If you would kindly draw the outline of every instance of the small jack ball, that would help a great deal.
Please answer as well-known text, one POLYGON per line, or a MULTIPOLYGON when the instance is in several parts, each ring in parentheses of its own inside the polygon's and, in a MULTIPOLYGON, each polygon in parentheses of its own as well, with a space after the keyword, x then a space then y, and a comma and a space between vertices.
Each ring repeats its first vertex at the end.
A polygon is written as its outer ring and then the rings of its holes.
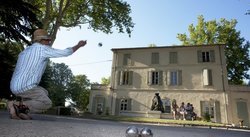
POLYGON ((97 46, 102 47, 103 44, 101 42, 97 44, 99 45, 97 46))

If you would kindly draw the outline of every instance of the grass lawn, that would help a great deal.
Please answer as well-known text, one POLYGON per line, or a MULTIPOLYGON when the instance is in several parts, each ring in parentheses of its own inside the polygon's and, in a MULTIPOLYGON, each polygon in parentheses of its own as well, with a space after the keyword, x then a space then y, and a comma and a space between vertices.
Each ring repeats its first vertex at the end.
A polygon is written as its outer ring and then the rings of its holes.
MULTIPOLYGON (((194 120, 196 121, 182 120, 164 119, 153 118, 137 117, 118 116, 97 116, 91 115, 89 117, 97 119, 108 120, 119 121, 134 122, 145 123, 162 124, 168 124, 183 125, 198 126, 221 127, 225 127, 225 125, 220 123, 216 123, 203 121, 194 120)), ((89 116, 82 116, 84 117, 88 117, 89 116)))

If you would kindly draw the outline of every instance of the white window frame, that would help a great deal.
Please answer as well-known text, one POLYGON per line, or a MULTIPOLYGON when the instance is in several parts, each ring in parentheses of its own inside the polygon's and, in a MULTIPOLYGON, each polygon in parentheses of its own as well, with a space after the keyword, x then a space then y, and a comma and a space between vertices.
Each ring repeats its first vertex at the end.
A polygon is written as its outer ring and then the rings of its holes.
POLYGON ((198 58, 198 62, 201 63, 215 62, 215 54, 214 50, 208 50, 204 51, 198 50, 197 52, 198 58))
POLYGON ((162 85, 162 79, 163 75, 162 71, 149 71, 148 74, 148 84, 151 85, 162 85))
POLYGON ((128 104, 129 106, 128 101, 128 99, 124 99, 124 98, 120 100, 120 111, 127 111, 128 109, 128 104))
POLYGON ((168 79, 167 77, 168 80, 167 81, 169 86, 177 86, 182 85, 182 71, 180 70, 169 70, 167 75, 168 79))
POLYGON ((206 113, 208 113, 212 119, 213 118, 215 117, 215 108, 214 104, 210 101, 201 101, 202 108, 201 111, 201 115, 205 116, 203 115, 206 113))
POLYGON ((210 52, 206 51, 202 52, 202 62, 210 62, 210 52))
POLYGON ((119 71, 118 75, 119 85, 132 85, 133 81, 133 71, 130 71, 127 70, 123 71, 119 71))

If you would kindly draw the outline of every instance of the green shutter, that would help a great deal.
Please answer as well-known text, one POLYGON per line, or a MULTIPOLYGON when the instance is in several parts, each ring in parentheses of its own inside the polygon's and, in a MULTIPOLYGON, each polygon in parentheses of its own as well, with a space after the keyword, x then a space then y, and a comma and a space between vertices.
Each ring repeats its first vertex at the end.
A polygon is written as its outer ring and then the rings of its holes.
POLYGON ((210 60, 211 62, 215 62, 215 54, 214 50, 210 50, 210 60))
POLYGON ((215 111, 216 121, 217 123, 221 123, 221 117, 220 106, 220 102, 219 101, 215 101, 215 111))
POLYGON ((205 102, 204 101, 200 101, 200 115, 203 116, 204 116, 205 112, 204 109, 205 105, 204 107, 205 102))
POLYGON ((175 63, 178 63, 178 54, 179 53, 175 52, 175 63))
POLYGON ((148 80, 147 78, 148 82, 147 80, 148 85, 151 85, 152 83, 152 72, 150 71, 148 71, 148 80))
POLYGON ((123 57, 123 65, 127 65, 127 54, 124 54, 123 57))
POLYGON ((171 84, 171 78, 170 71, 166 71, 166 84, 169 85, 171 84))
POLYGON ((132 104, 132 99, 127 99, 128 103, 127 106, 127 110, 130 111, 133 109, 131 108, 132 106, 131 102, 132 104))
POLYGON ((120 100, 121 99, 117 98, 115 104, 116 108, 115 106, 115 115, 119 115, 120 109, 120 100))
POLYGON ((152 53, 151 58, 151 64, 159 64, 159 53, 152 53))
POLYGON ((121 73, 120 75, 121 71, 116 71, 116 81, 117 85, 120 85, 120 77, 121 73))
POLYGON ((212 80, 213 82, 212 77, 212 70, 210 69, 208 69, 208 85, 212 85, 213 84, 212 80))
POLYGON ((132 85, 133 81, 133 71, 129 71, 129 83, 127 84, 132 85))
POLYGON ((95 115, 96 111, 96 104, 97 100, 96 102, 96 97, 93 97, 92 104, 92 113, 94 113, 95 115))
POLYGON ((182 85, 182 70, 178 70, 178 85, 182 85))
POLYGON ((202 52, 203 51, 199 50, 198 49, 197 54, 198 63, 201 63, 202 61, 202 52))
POLYGON ((123 85, 124 73, 124 71, 120 71, 120 76, 119 85, 123 85))
POLYGON ((169 57, 170 61, 169 59, 170 64, 174 64, 177 63, 177 52, 170 52, 169 57))
POLYGON ((159 85, 162 85, 163 77, 163 72, 161 71, 159 71, 159 85))

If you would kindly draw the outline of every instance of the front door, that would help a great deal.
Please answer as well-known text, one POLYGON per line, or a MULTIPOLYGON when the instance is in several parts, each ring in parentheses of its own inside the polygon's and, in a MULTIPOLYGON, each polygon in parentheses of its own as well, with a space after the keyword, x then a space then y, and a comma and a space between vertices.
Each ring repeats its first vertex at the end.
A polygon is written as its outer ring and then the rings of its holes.
POLYGON ((243 120, 243 126, 249 126, 249 122, 248 111, 247 103, 244 101, 237 101, 237 112, 238 118, 243 120))
POLYGON ((105 98, 102 96, 96 96, 93 98, 93 102, 92 105, 93 103, 92 111, 93 113, 99 115, 104 114, 105 108, 105 98))

